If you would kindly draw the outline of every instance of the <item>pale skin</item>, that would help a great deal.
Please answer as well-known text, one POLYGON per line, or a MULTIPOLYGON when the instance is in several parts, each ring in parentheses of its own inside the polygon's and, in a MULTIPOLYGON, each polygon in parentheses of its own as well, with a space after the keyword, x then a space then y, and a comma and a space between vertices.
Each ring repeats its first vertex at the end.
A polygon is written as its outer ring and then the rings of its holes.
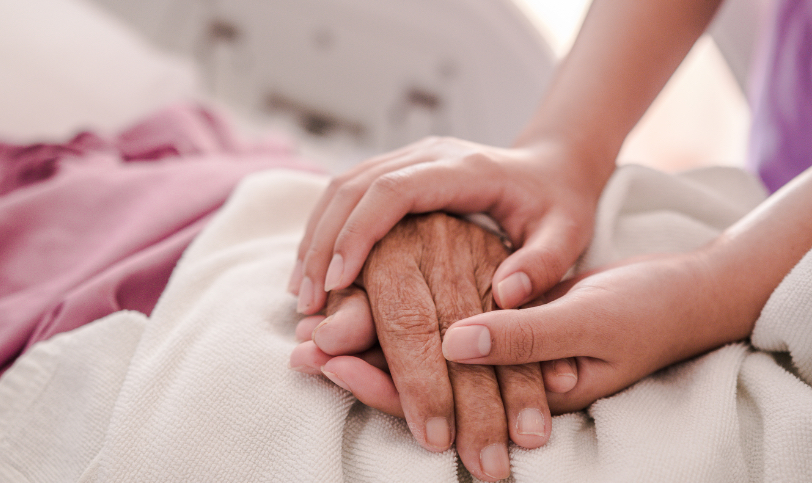
MULTIPOLYGON (((692 252, 658 254, 627 260, 559 284, 543 298, 523 309, 487 312, 462 319, 447 328, 441 345, 445 359, 462 364, 514 365, 541 362, 545 380, 556 373, 549 361, 573 357, 577 362, 577 382, 564 392, 545 391, 549 410, 554 414, 582 409, 601 397, 609 396, 664 367, 749 336, 764 304, 783 278, 812 246, 812 167, 710 243, 692 252)), ((325 371, 369 405, 397 415, 401 400, 393 380, 384 371, 386 360, 381 358, 372 363, 377 369, 353 356, 328 357, 319 362, 325 371)), ((435 394, 426 386, 416 395, 428 400, 435 394)), ((465 407, 482 408, 478 402, 465 407)), ((363 312, 364 303, 353 311, 363 312)), ((508 407, 509 398, 502 394, 508 407)))
POLYGON ((327 290, 347 288, 358 276, 370 250, 405 214, 442 210, 457 213, 486 212, 498 222, 518 249, 495 271, 492 281, 496 302, 502 309, 518 307, 549 290, 565 273, 590 241, 597 199, 615 166, 615 159, 624 140, 708 24, 721 0, 650 0, 595 0, 570 54, 560 66, 534 116, 511 149, 497 148, 449 138, 432 138, 369 160, 333 180, 311 215, 298 252, 298 261, 288 287, 299 296, 298 310, 311 315, 323 309, 327 290))
POLYGON ((689 253, 656 255, 608 269, 580 280, 555 301, 539 307, 478 315, 455 323, 447 330, 443 343, 444 356, 461 363, 489 364, 512 364, 576 356, 578 361, 578 384, 561 398, 549 397, 551 409, 577 409, 614 392, 667 365, 749 336, 764 304, 786 274, 812 247, 812 170, 810 168, 707 246, 689 253), (470 340, 483 342, 472 346, 470 340))
MULTIPOLYGON (((298 261, 290 282, 290 290, 299 296, 298 310, 307 315, 323 310, 328 290, 346 288, 357 278, 373 245, 384 237, 405 214, 443 210, 456 213, 486 212, 501 225, 517 250, 498 265, 491 279, 494 300, 503 309, 515 309, 542 296, 558 282, 590 241, 598 196, 615 167, 614 160, 624 140, 711 19, 721 0, 652 1, 622 0, 595 0, 571 53, 558 70, 536 114, 511 149, 496 148, 449 138, 430 139, 367 161, 332 182, 312 214, 298 253, 298 261)), ((600 391, 582 380, 581 370, 593 371, 597 365, 583 364, 585 356, 577 356, 578 365, 570 373, 578 379, 578 386, 560 397, 550 391, 551 381, 544 379, 552 411, 582 407, 594 395, 616 387, 617 383, 609 384, 600 391), (591 388, 580 400, 574 397, 580 386, 591 388)), ((595 275, 600 280, 625 277, 638 271, 686 274, 676 268, 694 264, 676 259, 640 262, 595 275)), ((568 307, 562 302, 601 292, 588 289, 594 281, 586 281, 550 307, 568 307)), ((427 398, 403 404, 424 408, 436 403, 427 398)), ((499 319, 502 314, 492 313, 472 317, 485 322, 499 319)), ((424 426, 412 426, 419 441, 425 443, 424 426)), ((348 357, 329 358, 327 364, 345 364, 348 357)), ((402 348, 387 350, 387 341, 380 341, 388 358, 402 348)), ((357 387, 340 378, 360 397, 366 388, 357 387)), ((491 333, 492 348, 497 351, 499 339, 491 333)), ((497 356, 498 351, 473 362, 483 362, 497 356)), ((352 353, 332 348, 332 355, 352 353)), ((506 312, 511 317, 531 311, 506 312)), ((316 342, 329 346, 325 336, 316 342)), ((453 352, 453 338, 446 349, 453 352)), ((413 397, 405 392, 400 400, 413 397)))

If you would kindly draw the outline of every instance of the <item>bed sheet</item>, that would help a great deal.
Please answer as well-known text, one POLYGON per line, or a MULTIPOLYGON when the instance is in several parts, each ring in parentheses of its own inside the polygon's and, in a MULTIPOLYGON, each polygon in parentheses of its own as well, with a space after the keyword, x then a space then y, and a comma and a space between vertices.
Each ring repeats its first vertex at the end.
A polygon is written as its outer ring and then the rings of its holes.
MULTIPOLYGON (((327 181, 323 177, 275 170, 247 179, 202 236, 186 251, 153 315, 122 311, 34 346, 0 381, 0 479, 10 481, 471 481, 452 451, 432 455, 414 443, 404 423, 361 405, 345 392, 322 379, 288 371, 287 358, 294 345, 295 299, 283 290, 307 213, 327 181)), ((772 297, 753 335, 753 345, 734 344, 652 376, 616 396, 599 401, 587 411, 555 417, 550 444, 534 452, 510 447, 514 481, 811 481, 812 417, 812 366, 810 322, 812 257, 808 255, 772 297)), ((112 133, 167 102, 201 97, 193 65, 154 49, 119 22, 82 0, 0 0, 0 64, 0 136, 21 142, 66 139, 85 127, 112 133)), ((689 249, 708 240, 761 200, 764 193, 750 177, 736 170, 709 170, 673 177, 637 167, 620 169, 602 198, 595 241, 581 263, 580 270, 644 251, 689 249)))
MULTIPOLYGON (((35 346, 0 381, 0 475, 11 481, 47 481, 51 476, 84 481, 472 481, 451 450, 440 454, 428 453, 413 441, 404 422, 363 406, 348 393, 322 378, 288 370, 287 358, 294 345, 295 299, 284 290, 307 213, 328 181, 323 177, 286 171, 271 171, 247 177, 215 219, 185 252, 152 316, 123 311, 35 346)), ((652 375, 617 395, 600 400, 585 411, 554 417, 550 443, 536 451, 510 447, 513 481, 809 481, 812 477, 812 387, 808 276, 812 271, 812 255, 807 256, 777 290, 754 331, 753 344, 735 343, 652 375)), ((632 165, 618 170, 601 201, 596 235, 581 270, 638 252, 690 249, 709 240, 765 197, 760 184, 741 171, 718 168, 676 177, 632 165)))
POLYGON ((244 140, 236 133, 224 115, 198 106, 185 104, 165 108, 119 134, 106 136, 84 131, 69 142, 57 144, 14 145, 0 142, 0 375, 16 356, 38 341, 125 308, 150 313, 182 251, 218 209, 241 178, 250 173, 275 167, 314 168, 294 153, 291 144, 267 135, 263 142, 244 140))

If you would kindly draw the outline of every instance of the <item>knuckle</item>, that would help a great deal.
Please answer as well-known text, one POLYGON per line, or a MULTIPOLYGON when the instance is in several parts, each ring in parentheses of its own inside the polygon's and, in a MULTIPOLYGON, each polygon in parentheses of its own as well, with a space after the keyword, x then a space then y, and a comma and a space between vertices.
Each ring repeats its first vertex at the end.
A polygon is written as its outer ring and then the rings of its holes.
POLYGON ((521 391, 534 391, 539 389, 542 382, 541 367, 540 363, 528 363, 524 364, 503 367, 500 373, 500 381, 503 381, 513 389, 517 389, 521 391))
MULTIPOLYGON (((372 247, 368 259, 368 264, 370 262, 381 270, 390 273, 394 272, 405 278, 409 276, 415 277, 419 274, 405 271, 414 258, 414 254, 419 247, 415 238, 416 232, 414 223, 410 223, 411 217, 398 223, 379 241, 372 247)), ((349 231, 357 228, 348 226, 349 231)))
POLYGON ((335 192, 335 198, 346 200, 359 200, 367 188, 358 182, 354 181, 349 181, 338 186, 335 192))
POLYGON ((399 301, 389 305, 389 311, 397 316, 380 325, 378 330, 385 336, 387 340, 397 340, 399 344, 421 346, 432 340, 434 336, 439 334, 436 320, 430 315, 419 309, 411 305, 410 301, 399 301))
POLYGON ((439 344, 431 338, 417 333, 398 333, 396 345, 386 345, 384 339, 379 336, 391 373, 397 378, 396 383, 399 391, 404 392, 412 396, 420 394, 433 394, 435 398, 439 387, 450 387, 447 365, 441 354, 439 344))
POLYGON ((532 250, 532 262, 527 265, 535 267, 535 275, 539 285, 533 284, 541 288, 546 289, 551 287, 559 281, 564 274, 565 270, 562 254, 556 252, 549 248, 543 247, 537 247, 532 250))
POLYGON ((523 319, 518 319, 512 325, 504 348, 506 354, 510 354, 515 362, 520 363, 532 362, 534 354, 541 353, 541 341, 537 339, 535 332, 527 321, 523 319))
POLYGON ((544 397, 546 380, 543 380, 541 364, 537 363, 509 366, 498 366, 497 371, 501 394, 506 406, 520 409, 538 404, 544 405, 546 400, 544 397))
MULTIPOLYGON (((448 328, 453 324, 459 320, 473 316, 481 312, 478 308, 467 303, 457 303, 453 300, 449 300, 443 307, 438 307, 437 312, 437 317, 441 335, 444 336, 448 328)), ((461 291, 452 289, 453 293, 458 293, 461 291)))
MULTIPOLYGON (((432 244, 443 245, 439 241, 451 238, 457 238, 454 232, 454 222, 458 220, 442 212, 433 212, 428 214, 417 215, 410 217, 410 223, 413 227, 416 234, 423 240, 435 240, 432 244)), ((458 239, 459 242, 464 243, 466 239, 458 239)))
POLYGON ((313 266, 312 263, 307 263, 316 260, 321 260, 326 259, 327 256, 331 255, 331 252, 325 247, 317 243, 313 243, 307 250, 305 258, 305 265, 306 269, 307 269, 313 266))
POLYGON ((470 407, 488 408, 501 407, 501 399, 494 369, 488 366, 472 365, 467 365, 450 362, 448 368, 455 392, 460 394, 460 404, 470 407))
POLYGON ((495 160, 488 154, 479 150, 475 150, 469 152, 462 156, 462 160, 468 167, 477 172, 491 172, 497 164, 495 160))
POLYGON ((355 220, 347 220, 341 230, 341 231, 337 237, 335 246, 337 250, 341 251, 341 249, 351 245, 356 245, 358 240, 364 238, 368 231, 363 227, 363 223, 355 220))
POLYGON ((467 437, 476 440, 482 438, 488 439, 495 434, 499 434, 498 430, 505 425, 505 413, 504 406, 493 368, 486 366, 474 366, 449 363, 448 370, 454 391, 457 420, 461 434, 465 433, 467 437))
POLYGON ((409 192, 405 189, 408 184, 410 170, 397 170, 382 175, 373 182, 370 189, 375 192, 382 195, 387 198, 395 198, 403 196, 403 195, 409 192))
POLYGON ((399 390, 414 395, 417 393, 430 394, 436 394, 436 386, 441 383, 448 384, 448 374, 446 365, 441 362, 438 364, 433 364, 434 359, 421 359, 423 362, 416 368, 412 360, 405 361, 396 359, 394 361, 388 358, 390 369, 397 377, 399 386, 399 390))

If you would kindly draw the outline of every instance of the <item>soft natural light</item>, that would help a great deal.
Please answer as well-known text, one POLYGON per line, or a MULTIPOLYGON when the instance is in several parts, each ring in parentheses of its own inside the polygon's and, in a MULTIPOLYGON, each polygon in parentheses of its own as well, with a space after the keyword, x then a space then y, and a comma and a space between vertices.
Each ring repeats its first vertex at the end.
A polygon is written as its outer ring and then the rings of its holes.
POLYGON ((551 46, 557 55, 561 56, 569 50, 580 26, 589 4, 589 0, 516 0, 520 5, 524 6, 534 22, 539 23, 548 35, 551 46))
MULTIPOLYGON (((641 121, 631 133, 619 157, 620 162, 636 162, 672 171, 714 164, 741 165, 745 158, 750 116, 748 105, 729 68, 713 40, 706 35, 694 48, 641 121)), ((544 32, 554 51, 560 57, 567 53, 572 45, 590 4, 590 0, 515 0, 544 32)))

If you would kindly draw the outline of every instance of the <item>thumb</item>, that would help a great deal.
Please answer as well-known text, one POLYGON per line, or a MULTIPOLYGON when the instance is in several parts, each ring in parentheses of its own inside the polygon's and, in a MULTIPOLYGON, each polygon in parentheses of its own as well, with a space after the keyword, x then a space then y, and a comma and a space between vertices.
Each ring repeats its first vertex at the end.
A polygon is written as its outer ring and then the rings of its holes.
POLYGON ((557 217, 549 215, 538 229, 532 233, 523 246, 503 261, 494 274, 492 281, 494 299, 502 309, 516 308, 544 294, 562 279, 568 270, 575 262, 588 243, 591 233, 587 230, 580 229, 578 224, 568 222, 562 214, 557 217))
POLYGON ((447 360, 466 364, 511 365, 568 358, 578 356, 591 356, 595 341, 599 340, 597 316, 600 312, 587 300, 567 295, 546 305, 519 310, 506 310, 483 313, 459 321, 449 327, 444 336, 442 346, 443 354, 447 360))

